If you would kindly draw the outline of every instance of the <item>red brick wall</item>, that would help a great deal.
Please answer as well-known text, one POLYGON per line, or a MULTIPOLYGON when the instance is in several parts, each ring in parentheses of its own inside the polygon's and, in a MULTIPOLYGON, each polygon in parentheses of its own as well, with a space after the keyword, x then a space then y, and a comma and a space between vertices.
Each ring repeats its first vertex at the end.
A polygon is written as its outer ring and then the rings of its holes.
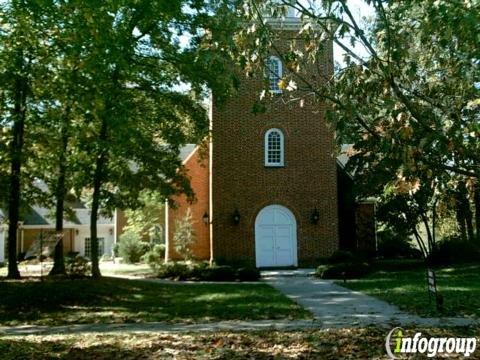
MULTIPOLYGON (((298 260, 300 264, 322 257, 327 257, 338 248, 338 227, 336 169, 336 160, 333 155, 334 145, 333 131, 327 127, 324 117, 324 106, 318 103, 310 104, 308 100, 302 108, 296 101, 287 105, 279 101, 272 105, 270 111, 265 114, 257 115, 252 114, 252 107, 262 88, 263 78, 261 74, 254 78, 243 78, 238 95, 228 101, 226 105, 220 108, 213 105, 212 130, 213 148, 212 152, 213 240, 214 259, 227 261, 248 260, 255 263, 255 244, 254 231, 255 219, 259 211, 267 205, 278 204, 285 206, 293 212, 297 221, 298 260), (264 168, 264 133, 271 128, 280 128, 285 134, 285 166, 281 168, 264 168), (310 216, 315 207, 320 211, 320 221, 315 225, 310 223, 310 216), (231 219, 236 208, 241 214, 240 224, 234 225, 231 219)), ((331 74, 333 70, 332 63, 333 51, 330 43, 320 66, 324 74, 331 74)), ((291 38, 292 34, 284 33, 291 38)), ((286 46, 285 42, 279 45, 286 46)))
POLYGON ((173 199, 177 205, 177 209, 169 208, 169 252, 171 259, 179 259, 178 255, 174 250, 173 238, 175 230, 175 220, 182 219, 185 215, 189 207, 191 210, 194 230, 196 235, 196 243, 191 249, 196 259, 203 260, 208 260, 210 257, 210 243, 209 226, 203 222, 203 215, 209 211, 208 200, 209 202, 209 193, 208 158, 202 154, 198 147, 184 164, 190 178, 190 183, 195 195, 195 202, 189 203, 184 195, 173 199))

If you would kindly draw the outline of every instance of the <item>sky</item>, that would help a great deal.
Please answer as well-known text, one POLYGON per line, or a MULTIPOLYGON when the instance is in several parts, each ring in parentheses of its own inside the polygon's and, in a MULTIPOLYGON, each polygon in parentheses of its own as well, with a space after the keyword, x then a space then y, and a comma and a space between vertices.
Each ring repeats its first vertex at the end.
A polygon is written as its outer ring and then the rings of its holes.
MULTIPOLYGON (((365 0, 347 0, 353 15, 355 16, 358 23, 363 23, 363 19, 372 17, 374 12, 372 7, 366 4, 365 0)), ((339 65, 343 64, 343 58, 344 52, 338 45, 334 44, 334 59, 339 65)), ((187 45, 191 37, 187 35, 184 35, 179 38, 181 44, 185 46, 187 45)), ((361 56, 367 56, 367 52, 361 47, 357 46, 354 50, 361 56)), ((345 44, 348 45, 350 48, 350 44, 345 44)), ((319 1, 321 0, 314 0, 319 1)))
MULTIPOLYGON (((362 0, 348 0, 348 5, 349 5, 353 15, 356 17, 356 22, 363 23, 363 18, 371 18, 374 13, 373 7, 369 6, 362 0)), ((343 58, 344 52, 338 45, 334 44, 334 59, 337 63, 342 64, 343 62, 343 58)), ((367 51, 360 46, 357 46, 354 48, 356 53, 363 57, 367 56, 367 51)))

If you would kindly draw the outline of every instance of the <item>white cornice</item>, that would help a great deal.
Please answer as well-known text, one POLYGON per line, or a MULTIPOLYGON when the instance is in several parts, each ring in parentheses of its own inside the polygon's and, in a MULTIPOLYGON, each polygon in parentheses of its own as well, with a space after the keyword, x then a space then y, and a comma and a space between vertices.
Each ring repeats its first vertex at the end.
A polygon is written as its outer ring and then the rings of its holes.
POLYGON ((288 17, 286 18, 265 18, 264 22, 267 26, 268 25, 277 30, 296 30, 296 31, 300 30, 302 23, 300 19, 298 18, 292 17, 288 17))

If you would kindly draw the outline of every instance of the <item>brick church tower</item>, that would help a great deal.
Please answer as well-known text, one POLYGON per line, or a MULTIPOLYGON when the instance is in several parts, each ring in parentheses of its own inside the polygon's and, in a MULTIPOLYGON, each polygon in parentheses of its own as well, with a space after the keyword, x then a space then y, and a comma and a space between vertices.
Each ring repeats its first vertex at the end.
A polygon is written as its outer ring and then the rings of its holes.
MULTIPOLYGON (((263 72, 251 78, 243 77, 238 93, 220 108, 213 103, 211 119, 212 139, 210 150, 210 231, 213 259, 226 263, 248 262, 260 267, 300 266, 331 255, 339 247, 338 232, 337 167, 334 152, 334 131, 328 127, 324 118, 324 109, 317 103, 313 104, 296 102, 286 103, 280 99, 287 97, 278 86, 278 81, 285 73, 285 67, 279 57, 272 56, 268 60, 267 70, 270 87, 273 97, 269 110, 263 114, 254 114, 252 108, 264 86, 265 76, 263 72)), ((290 17, 280 23, 273 24, 278 30, 277 49, 287 49, 299 23, 298 19, 290 17)), ((328 77, 333 73, 333 47, 331 42, 325 46, 323 57, 315 68, 328 77)), ((312 78, 307 69, 302 76, 312 78)))

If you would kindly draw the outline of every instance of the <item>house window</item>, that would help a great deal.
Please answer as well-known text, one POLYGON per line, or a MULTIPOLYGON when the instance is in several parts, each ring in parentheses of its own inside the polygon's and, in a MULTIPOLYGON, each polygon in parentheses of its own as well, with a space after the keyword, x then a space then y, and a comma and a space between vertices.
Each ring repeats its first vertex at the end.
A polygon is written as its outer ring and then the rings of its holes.
POLYGON ((277 93, 281 93, 282 91, 279 86, 279 83, 282 77, 282 65, 281 61, 278 57, 272 56, 267 60, 266 72, 266 76, 268 80, 269 84, 269 88, 271 92, 277 93))
MULTIPOLYGON (((89 238, 85 238, 85 257, 91 258, 91 239, 89 238)), ((104 253, 104 238, 98 238, 98 256, 102 256, 104 253)))
POLYGON ((270 167, 279 167, 284 166, 284 137, 282 131, 278 129, 271 129, 266 132, 265 137, 265 166, 270 167))

